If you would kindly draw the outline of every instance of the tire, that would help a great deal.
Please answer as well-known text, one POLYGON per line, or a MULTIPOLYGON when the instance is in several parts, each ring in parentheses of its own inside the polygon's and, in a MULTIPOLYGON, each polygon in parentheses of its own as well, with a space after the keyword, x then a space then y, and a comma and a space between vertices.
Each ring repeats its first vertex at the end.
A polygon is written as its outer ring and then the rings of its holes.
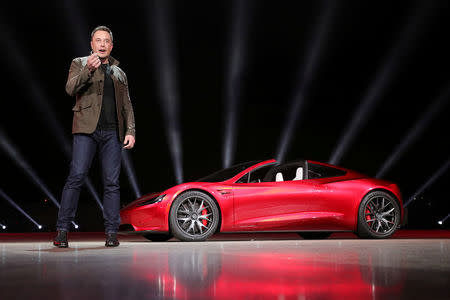
POLYGON ((298 232, 298 235, 304 239, 310 239, 314 240, 321 239, 325 239, 329 237, 333 233, 329 232, 298 232))
POLYGON ((358 212, 358 226, 357 235, 361 238, 387 238, 393 234, 397 229, 399 225, 401 217, 401 213, 400 208, 395 198, 386 192, 380 191, 368 193, 362 200, 358 212))
POLYGON ((156 234, 145 234, 142 236, 151 241, 158 242, 164 242, 169 240, 174 236, 171 234, 160 234, 154 233, 156 234))
POLYGON ((171 207, 169 218, 170 226, 172 234, 181 241, 203 241, 205 240, 215 233, 218 227, 220 215, 218 207, 215 201, 208 195, 202 192, 196 191, 190 191, 182 194, 176 198, 171 207))

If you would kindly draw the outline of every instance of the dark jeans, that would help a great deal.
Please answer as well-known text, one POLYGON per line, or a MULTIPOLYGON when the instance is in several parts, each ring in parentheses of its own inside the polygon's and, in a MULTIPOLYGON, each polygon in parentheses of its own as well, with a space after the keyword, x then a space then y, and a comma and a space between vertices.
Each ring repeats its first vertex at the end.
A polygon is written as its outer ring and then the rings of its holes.
POLYGON ((98 149, 102 171, 103 183, 104 188, 103 203, 104 209, 103 213, 105 229, 106 233, 116 233, 120 224, 120 202, 119 177, 121 166, 121 156, 122 146, 119 140, 117 131, 113 130, 101 130, 97 129, 93 134, 74 134, 73 137, 72 161, 70 167, 70 173, 67 179, 62 193, 61 206, 59 210, 57 224, 57 230, 62 230, 69 231, 70 224, 74 219, 76 213, 81 187, 83 186, 94 156, 98 149))

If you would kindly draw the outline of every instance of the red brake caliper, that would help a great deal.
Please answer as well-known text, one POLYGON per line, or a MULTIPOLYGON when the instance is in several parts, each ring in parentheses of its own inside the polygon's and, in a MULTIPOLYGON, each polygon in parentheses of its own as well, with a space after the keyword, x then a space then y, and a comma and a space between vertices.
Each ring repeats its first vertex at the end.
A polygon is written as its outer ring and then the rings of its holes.
MULTIPOLYGON (((202 210, 201 215, 207 215, 207 210, 206 208, 202 210)), ((208 220, 204 219, 203 218, 202 223, 205 227, 207 225, 207 221, 208 220)))
POLYGON ((367 206, 365 212, 366 215, 365 216, 366 220, 370 220, 371 216, 370 217, 371 210, 370 212, 369 206, 367 206))

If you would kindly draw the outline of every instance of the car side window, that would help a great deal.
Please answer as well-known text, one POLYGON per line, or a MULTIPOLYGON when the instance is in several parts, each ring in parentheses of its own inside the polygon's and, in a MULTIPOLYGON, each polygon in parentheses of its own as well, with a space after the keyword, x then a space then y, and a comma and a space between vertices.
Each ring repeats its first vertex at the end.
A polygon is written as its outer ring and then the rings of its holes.
POLYGON ((276 166, 274 167, 267 173, 262 181, 267 182, 295 181, 302 180, 306 178, 306 171, 305 164, 301 162, 294 162, 276 166))
POLYGON ((248 181, 249 173, 246 173, 245 175, 240 178, 240 179, 235 182, 237 183, 248 183, 248 181))
POLYGON ((239 179, 236 183, 258 183, 263 182, 263 180, 266 175, 273 166, 272 164, 268 165, 265 165, 261 167, 251 171, 247 173, 239 179))
POLYGON ((285 181, 289 181, 302 180, 303 178, 303 170, 302 166, 298 165, 288 165, 290 166, 286 166, 283 170, 281 170, 283 176, 283 180, 285 181), (301 179, 299 176, 301 172, 301 179))
POLYGON ((310 163, 308 166, 308 178, 311 179, 323 178, 332 177, 344 176, 346 173, 346 171, 340 170, 335 168, 314 164, 310 163))

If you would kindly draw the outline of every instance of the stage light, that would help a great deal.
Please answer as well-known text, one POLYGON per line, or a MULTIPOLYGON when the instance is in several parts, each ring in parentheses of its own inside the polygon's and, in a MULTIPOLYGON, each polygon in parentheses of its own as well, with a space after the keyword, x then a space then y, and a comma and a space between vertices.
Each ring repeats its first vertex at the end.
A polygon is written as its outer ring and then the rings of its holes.
MULTIPOLYGON (((20 78, 29 84, 29 89, 27 89, 31 97, 28 97, 31 101, 37 111, 37 115, 42 117, 42 119, 51 131, 61 146, 64 154, 70 159, 72 146, 66 135, 62 129, 63 128, 61 124, 57 119, 57 115, 52 109, 49 104, 48 98, 45 94, 35 78, 39 78, 34 74, 29 66, 31 65, 26 59, 26 57, 21 53, 20 48, 16 43, 8 29, 1 24, 0 25, 0 32, 4 37, 0 39, 0 43, 5 43, 5 48, 10 50, 6 53, 10 56, 6 60, 6 62, 11 64, 12 69, 17 70, 20 78)), ((98 195, 93 186, 89 178, 87 178, 85 182, 88 189, 102 211, 103 211, 103 207, 98 195)))
POLYGON ((248 15, 251 10, 249 6, 251 2, 250 1, 233 1, 233 15, 232 17, 235 21, 232 26, 230 38, 230 50, 231 54, 227 65, 229 66, 227 78, 225 105, 225 125, 223 151, 223 167, 228 168, 233 161, 234 157, 236 137, 236 127, 238 122, 239 108, 238 104, 240 99, 239 95, 241 90, 241 77, 244 61, 246 60, 245 53, 247 52, 245 42, 247 39, 248 30, 249 26, 248 21, 248 15))
POLYGON ((388 59, 377 72, 374 80, 370 86, 360 104, 354 113, 352 118, 343 132, 340 139, 331 156, 329 162, 332 164, 339 164, 343 156, 369 120, 377 105, 380 101, 384 92, 387 90, 388 86, 392 81, 393 76, 398 68, 403 59, 414 44, 415 39, 419 36, 419 31, 424 27, 421 23, 425 18, 426 13, 428 12, 429 4, 425 1, 415 8, 415 12, 410 15, 401 36, 390 52, 388 59))
POLYGON ((77 229, 79 228, 79 225, 75 224, 74 223, 74 228, 77 229))
POLYGON ((447 171, 450 166, 450 158, 448 158, 446 162, 435 172, 433 174, 416 192, 412 195, 404 205, 404 207, 406 207, 413 201, 417 199, 415 198, 419 195, 426 189, 430 186, 447 171))
POLYGON ((179 122, 179 100, 177 78, 176 69, 174 65, 175 56, 174 51, 175 47, 172 43, 173 39, 171 25, 173 22, 169 21, 168 10, 166 1, 155 1, 153 6, 150 10, 152 13, 149 18, 150 22, 149 26, 153 28, 156 38, 156 42, 151 44, 155 49, 155 64, 157 67, 156 73, 160 74, 158 87, 160 104, 162 109, 165 125, 165 129, 175 174, 176 182, 179 184, 183 182, 182 156, 181 133, 179 122))
POLYGON ((134 170, 133 165, 129 156, 128 150, 123 149, 122 154, 122 159, 123 165, 127 173, 129 181, 132 187, 135 194, 136 198, 140 198, 141 197, 141 193, 139 188, 138 185, 134 170))
POLYGON ((38 229, 42 229, 42 225, 38 225, 38 229))
POLYGON ((333 14, 336 10, 337 1, 333 0, 328 0, 325 4, 322 15, 318 19, 315 32, 308 48, 308 51, 303 63, 303 67, 297 76, 296 82, 299 82, 298 88, 295 93, 288 111, 288 116, 281 135, 277 150, 276 159, 279 163, 283 162, 291 141, 293 133, 296 127, 306 101, 307 90, 312 81, 314 76, 314 72, 317 68, 318 61, 323 50, 325 41, 327 37, 327 33, 330 27, 330 23, 333 18, 333 14))
POLYGON ((1 228, 4 230, 6 230, 7 226, 6 228, 6 225, 0 223, 1 228))
POLYGON ((32 222, 35 226, 39 227, 40 225, 28 214, 17 204, 0 188, 0 197, 6 200, 7 201, 23 215, 32 222))
POLYGON ((444 105, 448 103, 448 99, 450 96, 450 83, 444 91, 432 104, 409 131, 405 138, 403 140, 396 148, 379 170, 376 175, 377 179, 381 177, 389 171, 392 166, 396 163, 405 152, 418 138, 424 131, 427 126, 433 119, 442 109, 444 105))
POLYGON ((440 225, 443 225, 445 222, 450 216, 450 214, 449 214, 441 220, 438 221, 439 226, 440 225))

